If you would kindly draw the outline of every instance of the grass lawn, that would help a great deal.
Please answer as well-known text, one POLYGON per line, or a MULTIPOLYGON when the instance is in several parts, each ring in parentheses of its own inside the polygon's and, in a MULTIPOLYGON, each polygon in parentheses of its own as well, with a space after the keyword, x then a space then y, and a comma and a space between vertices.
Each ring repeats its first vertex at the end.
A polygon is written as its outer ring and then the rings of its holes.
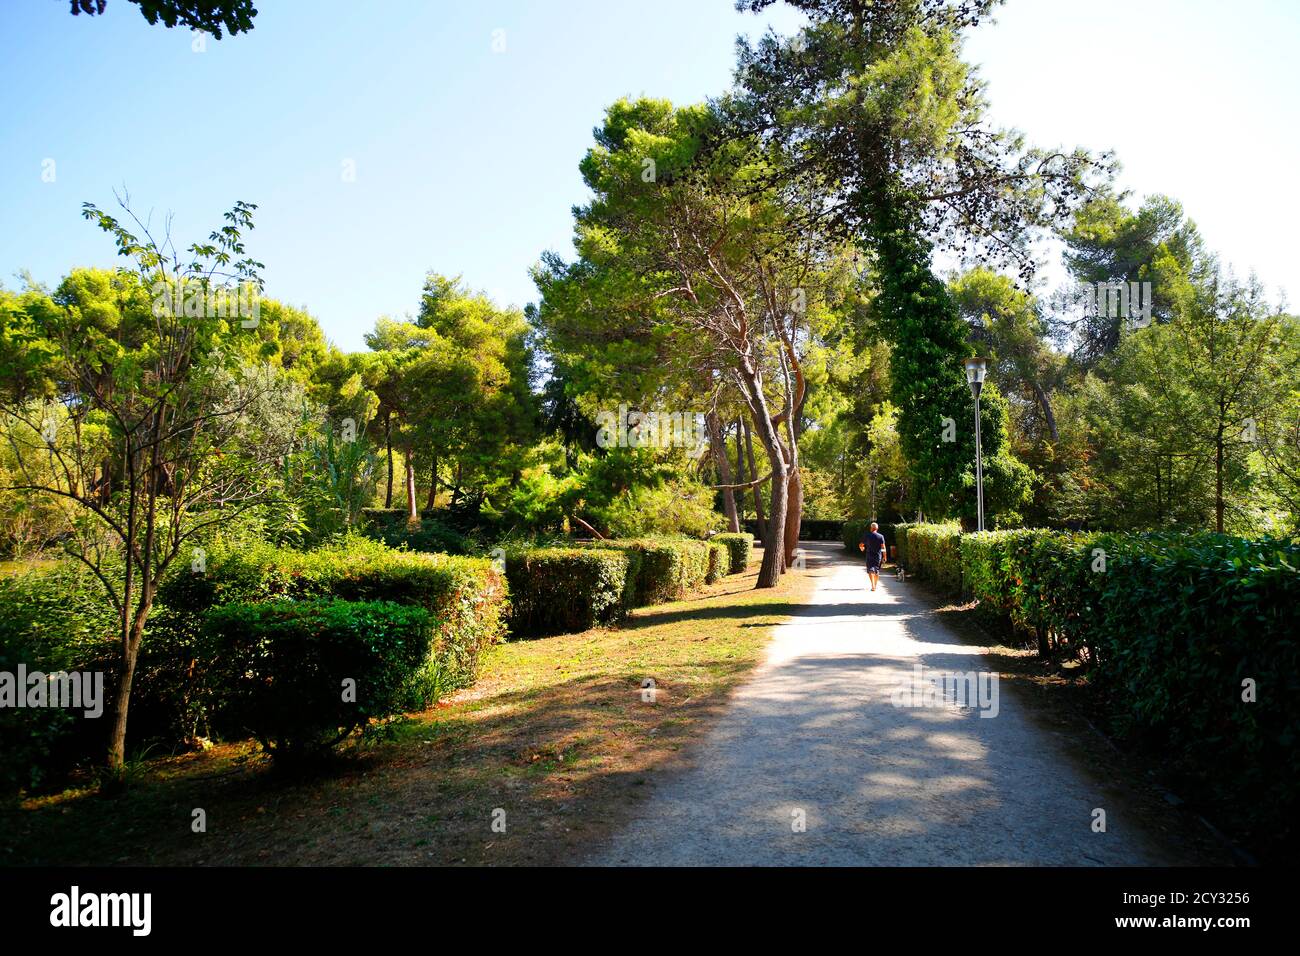
POLYGON ((31 864, 385 865, 442 864, 544 864, 572 862, 635 811, 649 776, 677 766, 684 747, 701 737, 733 688, 758 661, 774 626, 786 619, 813 587, 806 572, 791 571, 776 590, 753 591, 757 562, 746 574, 727 577, 695 599, 640 609, 621 627, 510 643, 491 649, 477 684, 425 713, 413 714, 343 748, 338 760, 309 777, 287 778, 275 772, 251 743, 221 744, 203 752, 148 760, 127 792, 109 798, 86 788, 28 800, 0 809, 0 865, 31 864), (191 829, 196 808, 206 814, 206 833, 191 829), (655 681, 654 702, 643 700, 643 680, 655 681), (504 811, 505 833, 493 831, 497 811, 504 811))

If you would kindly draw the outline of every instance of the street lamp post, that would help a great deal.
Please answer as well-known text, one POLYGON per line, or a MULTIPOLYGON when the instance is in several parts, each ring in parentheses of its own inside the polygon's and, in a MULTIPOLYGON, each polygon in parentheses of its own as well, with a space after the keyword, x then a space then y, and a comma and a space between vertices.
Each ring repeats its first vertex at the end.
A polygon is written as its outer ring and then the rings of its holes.
POLYGON ((977 530, 982 532, 984 528, 984 506, 982 476, 982 453, 980 429, 980 413, 979 400, 987 368, 986 358, 972 357, 964 360, 967 380, 974 398, 975 420, 976 475, 977 483, 977 530))

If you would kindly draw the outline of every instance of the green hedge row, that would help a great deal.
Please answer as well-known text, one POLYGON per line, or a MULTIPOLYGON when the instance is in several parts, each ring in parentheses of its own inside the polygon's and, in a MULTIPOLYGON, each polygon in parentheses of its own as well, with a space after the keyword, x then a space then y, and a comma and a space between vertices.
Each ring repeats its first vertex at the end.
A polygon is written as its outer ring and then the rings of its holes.
POLYGON ((1300 606, 1300 543, 1293 539, 1247 539, 1215 534, 1167 534, 1060 533, 1036 529, 960 534, 937 526, 909 526, 907 569, 949 591, 977 598, 983 615, 1006 623, 1047 653, 1054 650, 1077 654, 1087 662, 1089 680, 1100 694, 1117 733, 1146 741, 1168 754, 1174 768, 1196 778, 1214 799, 1270 826, 1292 827, 1300 784, 1300 646, 1295 639, 1295 609, 1300 606))
POLYGON ((511 631, 521 635, 549 634, 580 631, 619 620, 634 604, 636 579, 641 557, 638 551, 588 548, 544 548, 508 553, 506 557, 506 573, 512 598, 511 631))
POLYGON ((300 762, 329 749, 357 728, 401 711, 430 655, 433 632, 431 615, 421 607, 387 602, 359 602, 325 599, 305 601, 287 600, 229 604, 214 608, 205 616, 201 645, 202 681, 212 690, 221 723, 253 736, 278 762, 300 762))
POLYGON ((722 545, 727 549, 729 557, 729 567, 728 574, 744 573, 750 561, 754 544, 754 535, 747 533, 723 533, 712 536, 710 542, 722 545))
POLYGON ((900 535, 904 543, 899 560, 903 562, 908 573, 925 580, 931 581, 947 591, 959 593, 961 589, 960 527, 955 524, 916 523, 907 525, 900 535))
POLYGON ((202 616, 212 607, 285 598, 300 600, 331 598, 349 601, 385 601, 421 607, 431 615, 434 638, 419 680, 412 683, 406 704, 412 708, 426 706, 443 693, 470 684, 476 676, 479 657, 485 647, 504 638, 508 606, 505 580, 488 559, 398 551, 375 542, 355 537, 337 546, 304 552, 260 544, 217 550, 207 555, 204 573, 178 573, 164 582, 158 597, 166 612, 159 615, 159 626, 183 634, 198 635, 202 616))
POLYGON ((634 594, 635 606, 643 606, 677 600, 704 586, 707 581, 709 564, 709 546, 704 542, 686 539, 648 537, 628 540, 608 540, 593 542, 590 546, 599 549, 631 550, 637 552, 641 559, 636 571, 634 594))

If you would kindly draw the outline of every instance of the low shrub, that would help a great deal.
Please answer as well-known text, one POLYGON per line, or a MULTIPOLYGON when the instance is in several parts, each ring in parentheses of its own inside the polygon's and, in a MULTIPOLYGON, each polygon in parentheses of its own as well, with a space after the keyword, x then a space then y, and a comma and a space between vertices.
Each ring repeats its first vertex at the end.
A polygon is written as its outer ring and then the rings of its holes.
POLYGON ((846 550, 854 554, 859 553, 859 544, 863 539, 870 523, 869 519, 851 519, 844 522, 841 529, 841 539, 846 550))
POLYGON ((399 551, 355 536, 335 546, 305 553, 261 544, 229 549, 213 547, 202 574, 180 573, 165 582, 159 597, 169 610, 164 626, 181 636, 197 637, 202 616, 211 608, 233 602, 246 603, 284 598, 300 600, 335 598, 352 601, 384 601, 419 606, 431 615, 434 635, 428 660, 409 686, 405 706, 411 709, 428 706, 444 693, 471 683, 476 676, 479 657, 483 648, 504 638, 507 607, 505 579, 487 559, 399 551))
MULTIPOLYGON (((16 676, 20 664, 29 672, 104 671, 113 658, 115 619, 89 570, 61 563, 30 568, 21 573, 0 577, 0 671, 16 676)), ((83 710, 68 710, 54 707, 24 708, 0 706, 0 793, 33 788, 52 781, 83 756, 105 746, 109 717, 85 718, 83 710)), ((111 673, 105 675, 105 697, 112 691, 111 673)), ((106 699, 104 706, 105 716, 112 708, 106 699)), ((25 693, 27 688, 15 687, 16 692, 25 693)))
POLYGON ((547 548, 507 552, 506 571, 511 597, 511 631, 516 634, 538 635, 577 632, 616 621, 625 615, 635 594, 635 567, 639 566, 640 556, 637 551, 587 548, 547 548))
POLYGON ((955 594, 961 591, 960 527, 955 524, 916 523, 908 525, 905 533, 906 543, 906 565, 908 573, 933 583, 943 590, 955 594))
POLYGON ((629 540, 605 540, 591 543, 596 548, 630 549, 637 551, 641 559, 636 575, 635 606, 642 606, 680 599, 692 591, 700 589, 706 582, 708 570, 708 547, 704 542, 681 538, 641 538, 629 540))
POLYGON ((203 679, 213 692, 217 723, 252 735, 279 762, 297 762, 328 749, 371 720, 402 712, 409 686, 428 660, 433 636, 430 614, 422 608, 385 601, 276 600, 256 603, 233 603, 212 609, 204 618, 201 642, 205 664, 203 679))
POLYGON ((708 551, 708 567, 706 577, 706 583, 715 583, 730 572, 730 549, 724 544, 710 539, 707 543, 708 551))
POLYGON ((412 551, 461 555, 469 553, 472 547, 470 539, 437 518, 427 514, 411 523, 406 512, 389 509, 368 509, 364 512, 365 522, 365 535, 390 547, 407 549, 412 551))
POLYGON ((892 526, 892 534, 888 529, 886 532, 887 544, 895 548, 894 560, 896 564, 910 572, 912 568, 908 546, 908 531, 913 523, 901 522, 892 526))
POLYGON ((715 535, 709 539, 711 543, 721 544, 727 548, 729 556, 729 566, 726 573, 731 574, 743 573, 747 570, 754 546, 754 538, 752 534, 746 533, 732 533, 728 532, 715 535))

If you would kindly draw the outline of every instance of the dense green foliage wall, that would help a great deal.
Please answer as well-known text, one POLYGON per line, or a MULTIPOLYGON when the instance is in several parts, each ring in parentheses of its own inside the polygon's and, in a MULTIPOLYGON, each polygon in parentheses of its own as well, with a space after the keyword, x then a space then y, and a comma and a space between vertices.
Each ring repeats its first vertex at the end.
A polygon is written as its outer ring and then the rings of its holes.
POLYGON ((1089 683, 1101 694, 1116 733, 1151 743, 1168 756, 1173 767, 1200 780, 1213 798, 1250 807, 1258 819, 1288 820, 1300 790, 1300 647, 1295 640, 1295 610, 1300 604, 1300 543, 1292 539, 1248 539, 1216 534, 1073 534, 1024 529, 960 535, 948 527, 913 525, 907 529, 906 570, 952 594, 977 598, 982 615, 1007 624, 1046 651, 1077 654, 1087 663, 1089 683))

